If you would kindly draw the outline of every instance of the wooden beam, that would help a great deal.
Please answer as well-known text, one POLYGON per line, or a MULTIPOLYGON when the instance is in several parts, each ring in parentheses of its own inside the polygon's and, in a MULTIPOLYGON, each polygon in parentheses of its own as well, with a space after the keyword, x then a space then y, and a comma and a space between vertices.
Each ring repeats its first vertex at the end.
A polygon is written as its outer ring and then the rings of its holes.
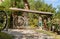
POLYGON ((43 14, 48 15, 53 15, 53 13, 49 12, 44 12, 32 10, 29 10, 17 8, 9 8, 10 10, 17 11, 21 11, 23 12, 34 13, 42 14, 45 15, 43 14))

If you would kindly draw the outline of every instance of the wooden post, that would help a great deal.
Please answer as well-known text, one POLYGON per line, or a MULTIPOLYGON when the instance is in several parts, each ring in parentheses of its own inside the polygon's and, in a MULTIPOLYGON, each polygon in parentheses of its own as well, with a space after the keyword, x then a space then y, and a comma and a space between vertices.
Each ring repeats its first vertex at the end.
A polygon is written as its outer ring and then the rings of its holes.
POLYGON ((44 29, 48 28, 47 27, 46 23, 48 22, 46 21, 48 20, 44 19, 44 29))
MULTIPOLYGON (((16 17, 17 15, 15 11, 12 11, 11 15, 13 19, 14 20, 10 21, 14 23, 12 25, 14 29, 16 26, 14 25, 15 19, 16 18, 18 17, 16 17)), ((12 7, 16 7, 16 1, 13 1, 12 3, 12 7)))

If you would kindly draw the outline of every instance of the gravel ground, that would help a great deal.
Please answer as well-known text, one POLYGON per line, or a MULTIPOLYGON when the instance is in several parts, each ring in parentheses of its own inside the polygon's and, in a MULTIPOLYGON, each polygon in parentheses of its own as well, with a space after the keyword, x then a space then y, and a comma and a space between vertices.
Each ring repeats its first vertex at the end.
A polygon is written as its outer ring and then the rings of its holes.
POLYGON ((48 36, 47 34, 39 33, 34 30, 30 30, 26 29, 28 30, 24 29, 20 30, 21 29, 8 29, 8 31, 1 31, 9 34, 10 34, 14 36, 14 39, 54 39, 53 36, 48 36))

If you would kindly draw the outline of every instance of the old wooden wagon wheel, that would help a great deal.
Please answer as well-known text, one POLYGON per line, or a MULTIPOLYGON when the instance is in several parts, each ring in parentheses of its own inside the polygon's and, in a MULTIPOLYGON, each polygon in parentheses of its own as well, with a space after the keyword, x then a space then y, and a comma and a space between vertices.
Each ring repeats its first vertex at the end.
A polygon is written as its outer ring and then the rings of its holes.
POLYGON ((0 31, 5 29, 7 26, 7 16, 6 12, 0 10, 0 31))
POLYGON ((24 19, 22 18, 21 17, 18 23, 18 26, 22 26, 24 23, 24 19))

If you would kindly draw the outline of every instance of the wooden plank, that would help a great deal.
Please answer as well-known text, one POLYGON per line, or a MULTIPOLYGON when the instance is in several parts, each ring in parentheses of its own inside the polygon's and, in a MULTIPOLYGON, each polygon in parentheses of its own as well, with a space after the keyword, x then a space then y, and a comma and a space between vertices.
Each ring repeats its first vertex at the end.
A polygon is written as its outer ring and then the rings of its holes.
POLYGON ((29 10, 17 8, 8 8, 11 10, 15 11, 19 11, 31 13, 35 13, 42 14, 49 15, 53 15, 53 13, 49 12, 44 12, 32 10, 29 10))

